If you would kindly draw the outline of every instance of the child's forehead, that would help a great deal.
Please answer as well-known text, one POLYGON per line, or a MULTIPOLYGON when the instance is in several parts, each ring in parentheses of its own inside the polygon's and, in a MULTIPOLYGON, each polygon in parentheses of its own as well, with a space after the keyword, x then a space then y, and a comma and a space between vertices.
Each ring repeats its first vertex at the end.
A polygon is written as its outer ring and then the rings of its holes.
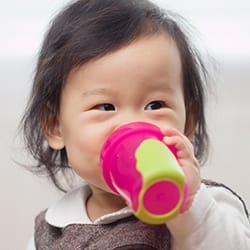
POLYGON ((147 62, 149 63, 155 60, 157 63, 157 56, 164 56, 167 63, 176 67, 176 68, 181 67, 181 57, 180 52, 176 43, 172 37, 168 33, 164 32, 160 32, 154 34, 141 36, 131 42, 111 51, 107 51, 104 55, 93 58, 85 63, 71 69, 70 73, 68 76, 80 70, 83 74, 87 71, 91 70, 95 70, 95 67, 102 65, 107 65, 107 61, 110 65, 113 64, 121 65, 121 62, 124 62, 123 66, 124 68, 130 66, 126 63, 131 63, 132 58, 134 62, 138 62, 138 68, 147 62))
POLYGON ((133 84, 140 84, 148 89, 153 89, 157 86, 166 88, 165 83, 172 83, 174 84, 167 84, 167 87, 173 90, 175 82, 179 87, 182 86, 182 66, 179 52, 176 45, 171 38, 161 34, 160 34, 149 37, 143 37, 126 46, 105 55, 103 57, 92 60, 71 71, 67 79, 67 83, 79 87, 79 89, 83 90, 93 84, 99 88, 113 87, 121 84, 126 85, 133 84))

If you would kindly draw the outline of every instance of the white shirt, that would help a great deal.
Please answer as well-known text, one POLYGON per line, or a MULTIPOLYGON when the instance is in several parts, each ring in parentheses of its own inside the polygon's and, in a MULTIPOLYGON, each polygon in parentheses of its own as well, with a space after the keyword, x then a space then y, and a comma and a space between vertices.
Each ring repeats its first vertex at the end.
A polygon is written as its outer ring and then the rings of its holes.
MULTIPOLYGON (((190 209, 167 223, 167 226, 171 233, 173 241, 172 246, 173 250, 250 250, 250 224, 245 213, 243 205, 239 199, 228 190, 222 187, 208 187, 202 184, 196 196, 190 209)), ((83 186, 68 193, 64 196, 47 210, 45 217, 46 222, 53 226, 62 228, 70 224, 107 224, 131 215, 132 211, 127 207, 115 212, 102 216, 93 222, 89 218, 84 204, 91 192, 88 186, 83 186)), ((27 250, 35 250, 34 241, 34 237, 28 244, 27 250)))

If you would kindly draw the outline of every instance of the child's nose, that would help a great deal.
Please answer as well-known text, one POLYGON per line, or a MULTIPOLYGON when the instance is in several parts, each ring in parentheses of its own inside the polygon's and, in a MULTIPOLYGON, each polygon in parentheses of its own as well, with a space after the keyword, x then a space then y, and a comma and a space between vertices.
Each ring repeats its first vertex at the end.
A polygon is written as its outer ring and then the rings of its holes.
POLYGON ((146 116, 146 115, 135 112, 132 112, 128 114, 123 114, 118 120, 116 124, 115 129, 116 129, 124 125, 131 123, 140 122, 153 123, 153 121, 146 116))

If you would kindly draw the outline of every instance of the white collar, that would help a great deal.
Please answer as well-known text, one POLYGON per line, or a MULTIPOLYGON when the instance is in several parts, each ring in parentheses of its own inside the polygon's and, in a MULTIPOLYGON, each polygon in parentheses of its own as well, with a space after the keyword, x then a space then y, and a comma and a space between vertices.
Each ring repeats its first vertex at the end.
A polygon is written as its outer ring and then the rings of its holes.
POLYGON ((65 195, 58 201, 48 208, 45 217, 46 220, 50 225, 61 228, 71 224, 108 224, 118 220, 132 215, 132 211, 127 207, 115 212, 104 215, 92 222, 89 218, 87 214, 86 208, 84 204, 91 193, 89 186, 85 185, 81 187, 71 191, 65 195))

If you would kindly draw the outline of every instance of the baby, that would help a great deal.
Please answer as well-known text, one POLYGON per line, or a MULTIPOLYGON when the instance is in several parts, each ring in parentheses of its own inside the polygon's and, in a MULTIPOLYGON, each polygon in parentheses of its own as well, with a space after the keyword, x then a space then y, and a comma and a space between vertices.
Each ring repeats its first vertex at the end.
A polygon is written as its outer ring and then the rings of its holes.
POLYGON ((250 226, 245 205, 235 193, 223 185, 210 181, 202 181, 200 175, 200 164, 207 158, 208 138, 204 110, 205 89, 207 72, 201 59, 181 26, 168 11, 164 11, 148 0, 78 0, 70 4, 56 16, 44 40, 39 57, 30 98, 22 123, 27 146, 37 163, 35 168, 46 172, 57 187, 63 190, 58 173, 65 173, 71 169, 85 181, 86 185, 69 192, 60 200, 37 216, 35 226, 35 234, 27 249, 90 249, 152 249, 207 250, 214 249, 223 250, 250 249, 250 226), (177 159, 184 172, 189 191, 186 205, 182 214, 161 225, 146 224, 135 218, 123 198, 113 193, 106 184, 101 173, 100 162, 100 152, 105 141, 111 133, 122 125, 138 121, 148 122, 158 126, 164 135, 164 144, 175 146, 177 159))

